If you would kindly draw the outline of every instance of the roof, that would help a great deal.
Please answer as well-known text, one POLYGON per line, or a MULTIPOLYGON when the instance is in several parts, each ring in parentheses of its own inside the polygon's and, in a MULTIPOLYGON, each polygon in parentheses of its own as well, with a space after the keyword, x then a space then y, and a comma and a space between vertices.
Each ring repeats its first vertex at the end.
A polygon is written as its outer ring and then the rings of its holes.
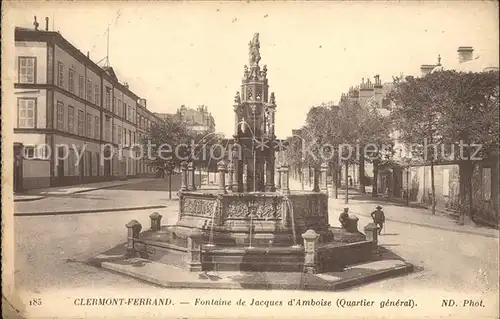
POLYGON ((473 59, 459 64, 455 69, 456 71, 465 72, 484 72, 496 70, 499 71, 499 65, 498 56, 494 57, 485 55, 479 55, 473 59))
POLYGON ((59 32, 41 30, 43 29, 36 30, 32 28, 19 27, 15 27, 15 41, 51 42, 56 44, 79 61, 84 63, 95 72, 112 77, 115 83, 113 84, 116 86, 134 99, 138 99, 140 97, 124 85, 118 81, 116 74, 112 68, 106 69, 101 67, 78 49, 76 46, 71 43, 59 32))
POLYGON ((470 60, 461 63, 457 62, 446 63, 445 65, 438 64, 430 73, 446 70, 454 70, 460 72, 484 72, 496 70, 497 72, 499 69, 499 59, 498 55, 491 54, 486 52, 476 56, 470 60))

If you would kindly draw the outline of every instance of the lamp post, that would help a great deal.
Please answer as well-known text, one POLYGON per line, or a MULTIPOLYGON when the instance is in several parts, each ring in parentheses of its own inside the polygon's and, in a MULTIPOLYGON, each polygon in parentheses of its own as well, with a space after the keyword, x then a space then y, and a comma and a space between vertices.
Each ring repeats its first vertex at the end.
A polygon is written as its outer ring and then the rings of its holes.
POLYGON ((406 168, 406 206, 409 206, 409 195, 410 197, 409 182, 410 168, 408 165, 406 168))

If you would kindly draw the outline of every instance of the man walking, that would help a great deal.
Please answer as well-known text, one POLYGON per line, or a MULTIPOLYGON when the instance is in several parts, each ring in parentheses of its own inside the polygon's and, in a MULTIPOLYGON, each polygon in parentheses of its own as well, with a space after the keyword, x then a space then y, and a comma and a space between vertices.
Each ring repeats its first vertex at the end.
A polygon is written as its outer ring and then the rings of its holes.
POLYGON ((378 232, 379 236, 381 234, 385 220, 385 215, 383 211, 381 206, 377 206, 375 212, 374 210, 371 214, 371 216, 375 224, 379 227, 378 232))

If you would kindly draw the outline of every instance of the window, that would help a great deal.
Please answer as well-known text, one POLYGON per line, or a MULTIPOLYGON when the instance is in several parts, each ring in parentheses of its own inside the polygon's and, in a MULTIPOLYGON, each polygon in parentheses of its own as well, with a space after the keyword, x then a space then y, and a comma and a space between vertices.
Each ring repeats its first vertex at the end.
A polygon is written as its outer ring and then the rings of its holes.
POLYGON ((68 132, 73 133, 74 133, 74 108, 72 106, 68 106, 68 132))
POLYGON ((36 128, 36 99, 26 98, 19 98, 18 101, 18 128, 36 128))
POLYGON ((122 104, 121 99, 118 99, 117 111, 117 115, 121 117, 122 115, 122 104))
POLYGON ((130 105, 128 105, 127 118, 128 121, 132 121, 132 117, 131 119, 132 113, 132 109, 130 105))
POLYGON ((68 175, 70 176, 74 176, 76 172, 76 160, 75 151, 74 149, 70 149, 69 151, 68 158, 68 175))
POLYGON ((35 158, 35 147, 33 146, 24 146, 23 149, 23 155, 24 159, 31 159, 35 158))
POLYGON ((449 184, 450 170, 448 169, 443 169, 443 174, 442 172, 443 180, 443 195, 445 196, 449 196, 449 184))
POLYGON ((99 139, 100 137, 100 120, 98 116, 95 116, 94 121, 94 137, 95 139, 99 139))
POLYGON ((85 167, 86 169, 85 175, 88 176, 92 176, 92 153, 89 151, 85 151, 86 163, 85 167))
POLYGON ((126 115, 127 111, 127 106, 125 102, 123 102, 123 107, 122 112, 124 113, 120 115, 125 119, 127 119, 126 115))
POLYGON ((117 137, 116 124, 113 124, 112 129, 112 141, 113 143, 117 143, 117 137))
POLYGON ((108 116, 106 116, 105 129, 105 140, 108 141, 110 140, 111 136, 110 137, 111 123, 111 118, 108 116))
POLYGON ((36 58, 34 57, 19 57, 18 63, 19 63, 18 75, 18 79, 20 83, 35 83, 36 58))
POLYGON ((116 115, 117 109, 117 99, 115 96, 113 99, 113 111, 112 109, 113 113, 115 113, 116 115))
POLYGON ((100 159, 100 155, 99 153, 95 153, 96 155, 96 176, 100 176, 101 172, 100 165, 101 167, 100 159))
POLYGON ((57 129, 62 131, 63 129, 64 131, 64 106, 62 102, 58 101, 57 104, 57 129))
POLYGON ((111 91, 110 93, 111 89, 108 87, 106 87, 105 105, 105 107, 107 110, 111 110, 111 91))
POLYGON ((483 199, 487 201, 491 201, 491 168, 482 167, 482 187, 483 199))
POLYGON ((123 140, 122 144, 124 145, 127 145, 127 129, 125 128, 123 128, 123 140))
POLYGON ((119 126, 118 125, 117 132, 117 139, 116 143, 119 144, 123 144, 122 137, 122 128, 119 126))
POLYGON ((92 83, 90 79, 88 79, 87 84, 87 100, 91 102, 92 102, 92 83))
POLYGON ((72 93, 74 93, 74 70, 70 69, 69 68, 68 81, 68 90, 72 93))
POLYGON ((87 136, 89 137, 93 137, 92 126, 92 115, 89 113, 88 112, 86 116, 87 122, 87 136))
POLYGON ((131 132, 132 131, 128 130, 128 144, 126 145, 130 145, 132 142, 131 136, 132 138, 131 132))
POLYGON ((80 75, 79 77, 78 88, 78 94, 82 99, 84 96, 84 80, 83 76, 80 75))
POLYGON ((81 110, 79 110, 78 113, 78 135, 84 136, 84 112, 81 110))
POLYGON ((94 103, 97 105, 100 105, 100 90, 99 85, 95 85, 94 93, 95 99, 94 103))
POLYGON ((58 86, 63 87, 64 87, 64 65, 60 62, 58 62, 58 86))

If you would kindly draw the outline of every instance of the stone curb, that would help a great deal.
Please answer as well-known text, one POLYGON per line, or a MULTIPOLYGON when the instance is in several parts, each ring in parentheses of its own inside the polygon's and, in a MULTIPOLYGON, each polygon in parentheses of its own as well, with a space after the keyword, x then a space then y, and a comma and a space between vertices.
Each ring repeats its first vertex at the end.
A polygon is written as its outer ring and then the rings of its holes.
MULTIPOLYGON (((140 184, 144 182, 148 182, 147 180, 145 181, 141 181, 125 183, 121 183, 113 185, 109 185, 100 187, 95 187, 93 188, 91 187, 88 189, 79 190, 71 192, 65 193, 57 193, 51 194, 50 191, 42 195, 35 194, 31 196, 42 196, 42 199, 43 198, 54 195, 62 196, 76 194, 84 193, 93 191, 98 190, 112 188, 127 185, 140 184)), ((85 185, 90 185, 91 183, 87 184, 82 184, 85 185)), ((34 193, 37 190, 33 190, 34 193)))
MULTIPOLYGON (((495 234, 484 233, 484 232, 465 229, 462 229, 430 224, 426 223, 418 222, 406 221, 388 218, 386 220, 399 223, 408 224, 430 228, 438 229, 448 231, 455 232, 464 233, 482 236, 492 238, 499 238, 500 236, 498 232, 495 234)), ((400 201, 394 200, 390 200, 386 198, 374 197, 373 200, 377 199, 382 202, 397 203, 405 203, 400 201)), ((410 202, 410 206, 405 207, 410 207, 424 209, 428 209, 428 207, 422 205, 422 206, 410 202)), ((439 216, 443 216, 445 217, 449 215, 444 212, 436 210, 439 216)), ((358 212, 355 214, 366 217, 372 217, 358 212)))
POLYGON ((45 198, 45 196, 36 196, 25 198, 18 198, 16 199, 14 195, 14 202, 24 202, 35 201, 40 200, 45 198))
MULTIPOLYGON (((492 238, 499 238, 499 234, 491 234, 485 233, 478 231, 463 229, 458 229, 450 227, 436 225, 424 223, 408 221, 399 220, 387 218, 386 217, 386 221, 390 221, 404 224, 408 224, 425 227, 430 228, 438 229, 453 232, 464 233, 482 236, 492 238)), ((371 218, 371 216, 365 215, 360 213, 356 213, 357 215, 371 218)))
POLYGON ((122 211, 127 211, 147 209, 156 209, 169 207, 164 205, 156 205, 154 206, 143 206, 133 207, 111 208, 107 209, 85 210, 66 211, 52 212, 34 212, 18 213, 14 213, 14 216, 42 216, 63 215, 71 215, 80 214, 99 213, 111 212, 122 211))
POLYGON ((332 283, 325 283, 324 285, 312 284, 301 284, 277 282, 279 283, 266 282, 244 283, 245 287, 236 282, 195 282, 187 281, 169 282, 158 279, 153 276, 130 271, 127 269, 111 262, 103 261, 100 266, 110 271, 117 273, 122 274, 150 283, 167 288, 209 289, 257 289, 262 290, 275 289, 298 290, 328 291, 342 290, 384 279, 391 277, 395 277, 408 274, 414 272, 414 266, 408 262, 403 266, 380 270, 353 278, 349 278, 332 283))
POLYGON ((349 288, 369 283, 380 280, 398 276, 407 275, 414 271, 414 266, 407 262, 404 266, 400 266, 388 269, 385 269, 364 275, 359 276, 359 277, 342 280, 334 284, 334 290, 340 290, 349 288))

